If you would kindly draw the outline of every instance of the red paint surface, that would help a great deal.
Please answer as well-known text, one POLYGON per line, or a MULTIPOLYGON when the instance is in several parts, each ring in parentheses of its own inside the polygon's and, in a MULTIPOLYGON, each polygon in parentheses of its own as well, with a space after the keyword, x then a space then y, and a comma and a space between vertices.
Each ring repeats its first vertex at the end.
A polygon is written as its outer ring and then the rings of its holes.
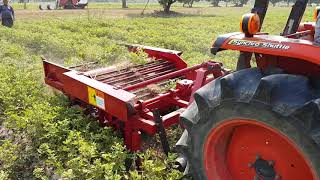
POLYGON ((247 165, 250 163, 254 163, 257 155, 266 160, 272 160, 276 162, 274 166, 276 173, 280 175, 282 180, 300 180, 304 179, 313 180, 317 179, 308 159, 306 159, 298 147, 288 138, 277 130, 257 121, 241 119, 231 119, 219 125, 211 131, 206 140, 204 151, 204 159, 206 171, 209 180, 221 179, 226 180, 232 179, 243 180, 253 179, 255 175, 255 170, 247 165))
POLYGON ((156 109, 161 111, 164 127, 168 128, 175 124, 178 124, 180 115, 187 106, 190 99, 192 90, 196 90, 205 84, 225 74, 220 63, 210 62, 205 63, 188 68, 186 64, 180 57, 182 52, 144 46, 129 46, 132 51, 142 48, 151 58, 155 59, 155 63, 151 62, 145 65, 140 65, 134 68, 135 72, 122 72, 109 68, 103 68, 86 72, 82 72, 72 71, 68 69, 50 62, 44 61, 45 77, 45 82, 49 85, 61 91, 75 101, 80 101, 83 108, 89 105, 88 86, 100 93, 100 97, 104 97, 105 109, 99 109, 99 121, 102 126, 106 125, 110 125, 123 132, 126 146, 130 151, 138 151, 141 147, 141 131, 153 136, 157 133, 157 129, 152 112, 156 109), (143 101, 135 98, 134 90, 139 90, 148 86, 146 85, 154 84, 177 77, 186 78, 191 78, 191 82, 186 83, 178 82, 176 89, 161 93, 150 99, 143 101), (142 74, 147 76, 143 82, 135 82, 135 78, 139 79, 139 76, 135 77, 135 74, 142 74), (124 85, 121 87, 116 87, 111 83, 119 83, 124 85), (213 77, 206 77, 212 73, 213 77), (171 71, 167 75, 165 71, 171 71), (151 77, 148 73, 154 73, 151 77), (96 79, 90 78, 91 76, 96 77, 96 79), (132 84, 127 86, 126 84, 132 84))

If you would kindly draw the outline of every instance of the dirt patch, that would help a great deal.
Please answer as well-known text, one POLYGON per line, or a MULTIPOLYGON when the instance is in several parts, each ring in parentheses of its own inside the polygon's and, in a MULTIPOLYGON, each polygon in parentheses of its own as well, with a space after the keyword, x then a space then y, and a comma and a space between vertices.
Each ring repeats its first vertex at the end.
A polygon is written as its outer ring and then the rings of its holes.
POLYGON ((177 7, 172 9, 174 10, 168 14, 164 14, 160 7, 156 8, 148 9, 144 11, 144 15, 141 15, 143 8, 130 8, 126 9, 116 8, 110 9, 112 8, 102 9, 94 9, 90 8, 88 9, 66 10, 19 10, 19 9, 15 11, 17 21, 22 20, 30 20, 53 19, 77 18, 114 18, 137 17, 159 16, 164 17, 191 16, 207 14, 212 14, 212 12, 216 12, 210 8, 183 8, 177 7))

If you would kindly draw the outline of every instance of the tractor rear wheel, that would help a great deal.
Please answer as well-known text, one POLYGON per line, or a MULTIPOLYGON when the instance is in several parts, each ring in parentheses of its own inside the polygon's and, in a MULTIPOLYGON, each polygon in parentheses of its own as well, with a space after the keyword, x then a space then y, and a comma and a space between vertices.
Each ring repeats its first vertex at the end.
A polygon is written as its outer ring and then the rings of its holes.
POLYGON ((263 72, 256 68, 239 71, 218 79, 208 84, 196 92, 194 96, 195 100, 181 116, 181 120, 186 128, 177 145, 187 160, 187 166, 185 172, 192 175, 194 179, 227 180, 231 179, 244 180, 272 180, 276 179, 289 180, 299 180, 303 179, 316 180, 320 179, 320 98, 320 83, 303 76, 284 74, 279 69, 263 72))

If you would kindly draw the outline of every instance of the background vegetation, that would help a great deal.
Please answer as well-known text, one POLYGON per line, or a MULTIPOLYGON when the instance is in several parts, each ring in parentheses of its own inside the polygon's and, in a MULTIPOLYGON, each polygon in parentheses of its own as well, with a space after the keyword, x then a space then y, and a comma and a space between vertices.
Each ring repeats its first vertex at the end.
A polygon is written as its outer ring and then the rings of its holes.
MULTIPOLYGON (((122 11, 116 11, 112 8, 96 10, 91 9, 82 11, 63 11, 41 12, 34 10, 28 11, 24 10, 16 12, 16 25, 11 29, 0 27, 0 165, 0 179, 157 179, 178 179, 182 174, 171 168, 175 154, 171 154, 168 159, 162 154, 156 138, 154 146, 139 153, 143 160, 142 171, 136 171, 133 166, 128 172, 125 168, 125 158, 134 156, 125 150, 120 135, 109 128, 100 128, 94 119, 83 114, 79 107, 70 107, 66 97, 54 91, 44 84, 41 56, 58 63, 67 65, 93 61, 107 65, 130 60, 131 56, 118 42, 136 43, 159 47, 184 51, 183 58, 191 65, 212 59, 223 63, 228 68, 234 68, 234 63, 237 56, 237 52, 223 52, 214 57, 209 52, 210 44, 218 35, 239 30, 239 17, 249 10, 249 7, 239 8, 197 8, 191 10, 173 6, 174 11, 179 12, 173 16, 159 16, 149 13, 162 7, 154 5, 145 16, 140 16, 141 8, 122 11)), ((275 34, 280 34, 290 10, 288 8, 272 8, 266 18, 263 30, 275 34)), ((173 129, 169 131, 171 145, 180 136, 180 132, 173 129)), ((312 16, 312 9, 308 9, 304 20, 310 20, 312 16)))
MULTIPOLYGON (((153 6, 153 7, 157 6, 156 1, 162 6, 164 14, 170 14, 170 8, 176 4, 181 4, 185 7, 193 7, 194 5, 198 6, 208 6, 208 4, 214 7, 242 7, 248 4, 253 4, 255 0, 94 0, 90 2, 90 7, 100 7, 98 8, 105 7, 103 8, 109 7, 120 8, 118 7, 126 8, 130 7, 130 8, 139 6, 141 7, 145 6, 145 8, 148 6, 153 6)), ((37 9, 40 3, 46 5, 50 4, 53 6, 55 5, 55 1, 45 0, 12 0, 16 3, 16 7, 18 6, 25 9, 27 8, 30 9, 30 8, 37 9)), ((274 8, 276 5, 284 7, 288 7, 292 4, 296 2, 296 0, 270 0, 270 2, 274 8)), ((309 0, 308 3, 309 6, 318 5, 320 4, 320 0, 309 0)))

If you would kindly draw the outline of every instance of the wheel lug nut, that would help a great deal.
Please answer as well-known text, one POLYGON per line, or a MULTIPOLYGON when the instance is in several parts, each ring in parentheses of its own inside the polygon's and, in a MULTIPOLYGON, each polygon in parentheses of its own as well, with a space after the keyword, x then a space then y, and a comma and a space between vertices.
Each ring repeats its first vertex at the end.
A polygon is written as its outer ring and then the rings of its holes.
POLYGON ((251 168, 253 167, 253 163, 248 163, 248 167, 251 168))

